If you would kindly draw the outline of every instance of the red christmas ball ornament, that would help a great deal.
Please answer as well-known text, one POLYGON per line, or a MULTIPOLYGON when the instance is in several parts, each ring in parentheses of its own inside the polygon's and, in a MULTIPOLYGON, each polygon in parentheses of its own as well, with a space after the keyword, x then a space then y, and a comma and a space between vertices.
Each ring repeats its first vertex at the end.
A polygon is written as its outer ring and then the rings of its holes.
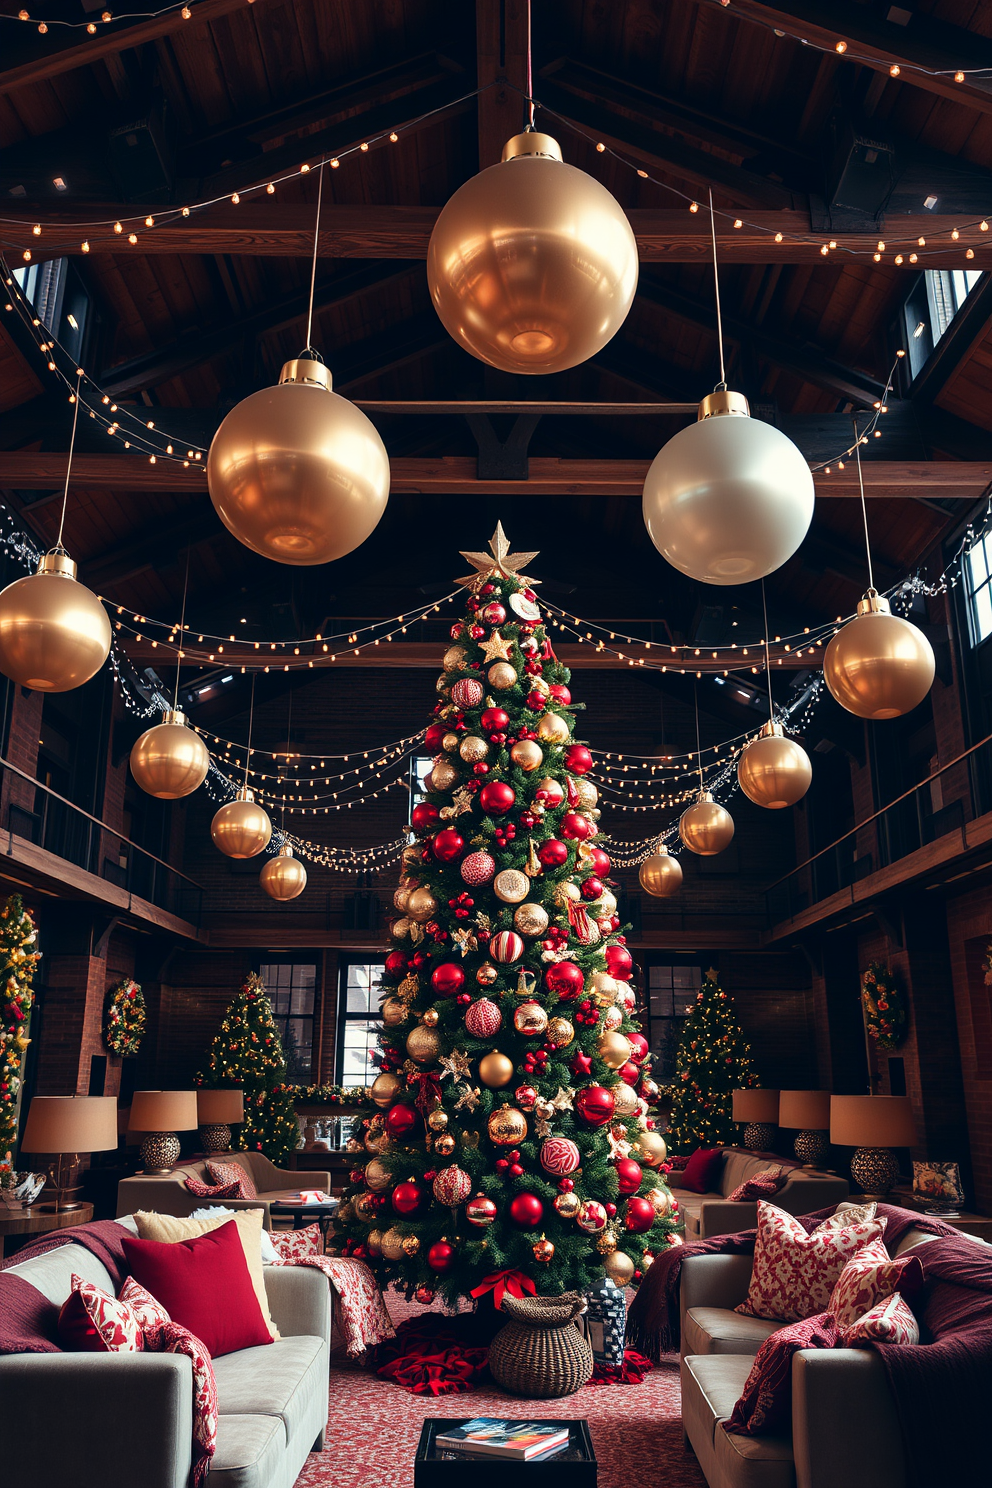
POLYGON ((430 958, 428 954, 421 950, 417 950, 412 958, 411 965, 418 971, 423 969, 429 962, 430 958))
POLYGON ((406 970, 409 963, 409 957, 403 951, 393 951, 388 954, 385 961, 385 970, 390 976, 401 977, 406 970))
POLYGON ((562 837, 571 840, 584 841, 589 835, 592 829, 592 825, 586 817, 577 812, 568 812, 562 819, 559 827, 562 837))
POLYGON ((595 1200, 586 1200, 576 1217, 576 1221, 580 1228, 588 1233, 597 1233, 605 1228, 608 1217, 607 1207, 595 1200))
POLYGON ((600 1085, 591 1085, 580 1090, 575 1097, 574 1105, 577 1113, 586 1125, 593 1127, 605 1125, 613 1116, 615 1104, 614 1097, 610 1090, 600 1085))
POLYGON ((566 752, 565 761, 567 767, 574 775, 584 775, 592 768, 593 760, 591 753, 586 746, 579 744, 572 744, 566 752))
POLYGON ((552 838, 542 844, 538 851, 538 858, 543 867, 548 868, 560 867, 565 864, 568 858, 569 850, 565 842, 552 838))
POLYGON ((642 1180, 642 1170, 639 1164, 633 1158, 619 1158, 615 1165, 618 1181, 619 1192, 623 1195, 629 1195, 636 1194, 642 1180))
POLYGON ((430 1248, 427 1255, 427 1264, 433 1270, 440 1273, 450 1270, 454 1263, 455 1257, 455 1250, 447 1241, 441 1240, 433 1244, 430 1248))
POLYGON ((595 873, 601 877, 605 877, 611 870, 611 860, 608 855, 603 849, 593 846, 588 851, 588 858, 595 873))
POLYGON ((466 1203, 465 1216, 469 1223, 480 1228, 486 1228, 496 1220, 498 1211, 495 1202, 482 1194, 478 1194, 466 1203))
POLYGON ((590 875, 583 882, 580 887, 580 891, 583 898, 588 901, 592 902, 600 898, 604 891, 604 886, 599 878, 594 875, 590 875))
POLYGON ((481 727, 486 733, 503 732, 508 729, 510 722, 509 714, 503 709, 498 707, 489 707, 482 712, 481 719, 481 727))
POLYGON ((449 1207, 453 1207, 465 1202, 472 1193, 472 1181, 469 1174, 454 1164, 438 1171, 433 1180, 433 1196, 438 1203, 449 1207))
POLYGON ((482 617, 490 626, 500 626, 506 621, 507 615, 505 607, 497 600, 485 605, 481 612, 482 617))
POLYGON ((464 1020, 467 1031, 475 1038, 491 1038, 502 1026, 502 1015, 498 1006, 488 998, 479 998, 466 1011, 464 1020))
POLYGON ((401 1102, 392 1106, 387 1113, 385 1119, 387 1129, 391 1137, 399 1141, 411 1136, 419 1127, 421 1118, 415 1107, 407 1102, 401 1102))
POLYGON ((435 1298, 435 1290, 426 1284, 421 1283, 417 1286, 414 1296, 418 1304, 425 1306, 430 1306, 433 1302, 435 1298))
POLYGON ((580 1152, 575 1143, 566 1137, 550 1137, 543 1142, 539 1154, 542 1167, 550 1174, 556 1177, 563 1177, 576 1171, 580 1163, 580 1152))
POLYGON ((628 1060, 617 1072, 621 1081, 630 1086, 636 1085, 640 1077, 640 1071, 637 1065, 628 1060))
POLYGON ((425 735, 425 747, 427 752, 432 755, 437 753, 441 750, 444 737, 448 731, 447 724, 435 723, 427 728, 425 735))
POLYGON ((481 807, 484 813, 491 816, 504 814, 512 808, 517 798, 514 789, 505 782, 497 781, 486 782, 478 794, 481 807))
POLYGON ((572 961, 562 961, 548 965, 544 974, 544 982, 549 992, 563 1000, 573 1000, 583 991, 584 977, 581 968, 572 961))
POLYGON ((461 835, 453 828, 445 828, 433 838, 432 847, 434 855, 439 861, 447 863, 455 860, 461 856, 465 848, 465 842, 461 835))
POLYGON ((481 682, 473 678, 463 678, 454 684, 451 690, 451 701, 460 709, 474 708, 482 701, 484 690, 481 682))
POLYGON ((439 997, 449 997, 457 995, 463 988, 465 981, 465 972, 459 964, 452 962, 443 962, 434 969, 431 975, 431 984, 434 991, 439 997))
POLYGON ((649 1045, 645 1036, 639 1032, 632 1032, 626 1035, 631 1046, 631 1060, 637 1064, 642 1063, 649 1053, 649 1045))
POLYGON ((540 1224, 543 1218, 544 1210, 542 1201, 535 1195, 527 1191, 516 1195, 510 1205, 510 1216, 512 1221, 522 1228, 533 1228, 540 1224))
POLYGON ((519 1108, 524 1111, 532 1111, 539 1096, 536 1088, 531 1085, 524 1084, 516 1088, 514 1095, 515 1100, 519 1108))
POLYGON ((503 931, 492 937, 489 943, 489 952, 494 960, 502 964, 512 964, 523 956, 525 949, 525 944, 522 938, 514 932, 503 931))
POLYGON ((439 807, 435 802, 423 801, 414 806, 411 816, 411 823, 415 831, 422 832, 428 830, 436 824, 440 818, 439 807))
POLYGON ((541 801, 547 809, 554 809, 561 805, 565 798, 565 791, 561 784, 553 777, 548 776, 541 779, 537 784, 535 799, 541 801))
POLYGON ((627 1199, 624 1221, 627 1229, 632 1233, 644 1233, 651 1228, 657 1217, 653 1204, 647 1198, 634 1195, 627 1199))
POLYGON ((464 882, 473 887, 483 886, 491 881, 495 874, 495 861, 489 853, 482 851, 477 851, 468 855, 462 862, 460 866, 460 871, 464 882))
POLYGON ((424 1191, 420 1184, 411 1179, 400 1183, 393 1189, 391 1200, 393 1209, 399 1214, 409 1217, 418 1212, 425 1197, 424 1191))
POLYGON ((633 970, 633 961, 630 953, 626 946, 617 944, 607 946, 605 953, 607 970, 610 975, 619 980, 628 980, 633 970))
POLYGON ((549 689, 551 696, 564 706, 571 705, 571 694, 569 688, 563 684, 552 684, 549 689))

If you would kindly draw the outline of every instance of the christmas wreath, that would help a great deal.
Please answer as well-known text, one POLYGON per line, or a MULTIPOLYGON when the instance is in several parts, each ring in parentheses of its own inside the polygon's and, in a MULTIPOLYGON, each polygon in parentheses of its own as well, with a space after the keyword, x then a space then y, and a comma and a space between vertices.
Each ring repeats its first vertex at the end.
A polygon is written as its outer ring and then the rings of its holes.
POLYGON ((141 987, 131 978, 122 978, 108 994, 105 1015, 104 1037, 107 1047, 115 1054, 124 1057, 136 1054, 147 1025, 147 1011, 141 987))
POLYGON ((891 973, 878 962, 871 962, 863 975, 861 991, 862 1003, 867 1032, 880 1049, 896 1049, 903 1041, 906 1034, 907 1013, 904 993, 897 986, 891 973))
POLYGON ((0 912, 0 1160, 8 1153, 16 1138, 18 1096, 21 1082, 20 1073, 23 1054, 29 1042, 26 1035, 33 998, 32 984, 40 954, 36 949, 36 930, 31 914, 25 910, 20 896, 14 895, 7 900, 0 912))

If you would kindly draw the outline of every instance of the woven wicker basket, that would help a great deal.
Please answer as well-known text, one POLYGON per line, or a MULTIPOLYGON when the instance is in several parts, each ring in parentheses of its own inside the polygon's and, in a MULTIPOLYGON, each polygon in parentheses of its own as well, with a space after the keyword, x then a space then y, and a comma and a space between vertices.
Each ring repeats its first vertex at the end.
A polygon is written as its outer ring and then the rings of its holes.
POLYGON ((574 1322, 586 1309, 586 1299, 573 1291, 554 1298, 503 1298, 502 1310, 510 1319, 491 1342, 489 1354, 489 1368, 495 1380, 510 1393, 532 1398, 555 1398, 572 1394, 588 1381, 593 1371, 593 1356, 589 1342, 577 1329, 574 1322))

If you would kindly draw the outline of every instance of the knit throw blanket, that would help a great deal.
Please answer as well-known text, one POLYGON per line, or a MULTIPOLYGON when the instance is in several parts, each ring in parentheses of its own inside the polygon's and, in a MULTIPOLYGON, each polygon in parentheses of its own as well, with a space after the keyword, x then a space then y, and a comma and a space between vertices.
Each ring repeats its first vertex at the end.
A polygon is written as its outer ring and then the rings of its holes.
POLYGON ((337 1294, 339 1301, 337 1313, 345 1340, 346 1354, 356 1356, 394 1336, 394 1329, 378 1285, 369 1267, 362 1261, 314 1253, 280 1260, 272 1264, 279 1266, 305 1266, 322 1271, 337 1294))
POLYGON ((132 1237, 133 1233, 113 1220, 92 1222, 43 1235, 23 1247, 10 1257, 0 1262, 0 1271, 33 1259, 66 1245, 75 1243, 90 1251, 106 1268, 113 1279, 115 1291, 119 1289, 128 1271, 123 1250, 123 1239, 132 1237))

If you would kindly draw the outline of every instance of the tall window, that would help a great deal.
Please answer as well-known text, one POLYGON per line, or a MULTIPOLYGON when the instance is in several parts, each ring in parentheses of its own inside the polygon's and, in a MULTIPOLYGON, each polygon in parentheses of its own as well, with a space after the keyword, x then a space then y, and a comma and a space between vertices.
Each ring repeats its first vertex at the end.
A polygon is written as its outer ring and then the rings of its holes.
POLYGON ((297 1083, 310 1083, 312 1076, 314 1022, 317 969, 315 961, 287 961, 260 963, 259 973, 265 985, 282 1041, 289 1081, 297 1083))
POLYGON ((979 537, 966 559, 965 566, 966 587, 968 592, 972 645, 978 645, 992 633, 992 593, 990 589, 990 576, 992 572, 992 530, 979 537))
POLYGON ((648 987, 646 1033, 654 1059, 654 1078, 660 1083, 670 1081, 674 1075, 676 1054, 683 1024, 691 1009, 702 981, 701 967, 697 964, 682 962, 650 964, 647 969, 648 987))
POLYGON ((980 270, 925 270, 918 279, 903 308, 904 328, 912 378, 917 376, 971 292, 983 277, 980 270))
POLYGON ((341 959, 338 1001, 336 1073, 338 1082, 346 1086, 370 1084, 378 1073, 370 1057, 377 1046, 377 1027, 379 1020, 379 984, 385 968, 381 960, 371 961, 356 957, 341 959))

